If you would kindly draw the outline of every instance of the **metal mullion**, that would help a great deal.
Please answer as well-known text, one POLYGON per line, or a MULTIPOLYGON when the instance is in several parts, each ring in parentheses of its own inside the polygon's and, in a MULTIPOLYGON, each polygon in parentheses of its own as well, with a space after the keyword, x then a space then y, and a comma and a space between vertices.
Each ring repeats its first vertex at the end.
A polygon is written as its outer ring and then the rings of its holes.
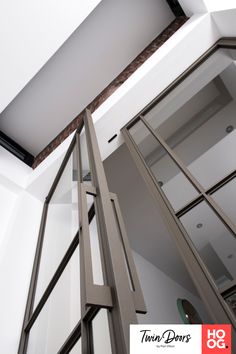
POLYGON ((88 308, 88 298, 96 303, 97 300, 105 306, 104 300, 108 306, 112 306, 112 301, 110 288, 106 286, 93 285, 92 264, 91 260, 88 222, 90 222, 95 215, 95 207, 94 202, 91 208, 94 212, 86 215, 87 208, 86 189, 91 195, 96 195, 96 189, 91 186, 87 186, 83 183, 82 172, 80 137, 78 133, 76 137, 76 142, 78 154, 78 188, 79 210, 81 225, 81 237, 80 258, 81 300, 81 315, 82 319, 81 324, 81 336, 82 354, 93 354, 93 347, 91 343, 91 329, 85 319, 88 313, 90 313, 89 309, 95 309, 94 305, 88 308))
POLYGON ((232 323, 235 327, 235 320, 224 301, 209 272, 183 226, 175 214, 167 198, 156 183, 156 181, 151 173, 149 168, 145 162, 144 159, 132 137, 126 128, 122 128, 122 132, 124 137, 125 142, 137 167, 147 186, 150 191, 152 196, 157 204, 161 209, 163 217, 170 234, 175 242, 176 246, 189 273, 204 302, 212 317, 216 323, 232 323))
POLYGON ((27 301, 26 306, 23 323, 20 340, 18 351, 18 354, 25 354, 27 350, 28 341, 29 337, 29 333, 25 332, 25 327, 32 313, 33 309, 34 302, 36 290, 38 276, 42 251, 44 236, 45 229, 47 216, 48 207, 48 203, 49 202, 45 201, 43 208, 39 233, 36 249, 33 267, 30 283, 27 301))
POLYGON ((60 277, 67 265, 71 258, 79 243, 79 232, 77 232, 66 252, 64 256, 54 274, 51 279, 40 300, 29 320, 25 327, 26 332, 30 331, 30 330, 37 318, 41 311, 43 307, 57 283, 60 277))
POLYGON ((170 158, 174 161, 181 171, 189 181, 204 198, 207 202, 208 204, 214 211, 224 224, 233 234, 235 237, 236 231, 236 226, 229 218, 225 213, 222 208, 218 206, 216 202, 212 199, 212 197, 206 194, 205 190, 192 174, 185 166, 182 162, 174 152, 162 138, 152 127, 146 120, 143 116, 140 116, 140 119, 146 127, 154 137, 165 150, 170 158))
MULTIPOLYGON (((85 218, 84 214, 82 197, 82 185, 83 179, 82 172, 81 149, 80 138, 79 133, 76 133, 77 160, 78 178, 77 182, 78 190, 78 197, 79 211, 78 209, 80 224, 81 222, 81 233, 83 229, 83 219, 85 218)), ((80 244, 80 292, 81 314, 81 318, 83 318, 86 312, 86 287, 85 266, 85 259, 84 250, 81 244, 84 244, 81 237, 80 244)), ((91 354, 89 350, 88 343, 88 334, 86 325, 83 320, 81 320, 81 344, 82 354, 91 354)))
POLYGON ((91 114, 88 110, 86 110, 84 119, 88 150, 89 154, 91 171, 92 171, 95 187, 98 188, 98 195, 97 200, 99 207, 99 222, 103 236, 102 239, 105 255, 106 265, 109 283, 114 290, 113 294, 115 299, 115 307, 111 310, 111 314, 113 329, 116 334, 116 348, 119 348, 119 354, 129 353, 129 327, 130 323, 137 323, 137 319, 135 309, 133 298, 129 285, 129 281, 124 262, 122 261, 123 257, 122 250, 119 239, 119 234, 115 227, 116 223, 113 211, 103 165, 100 154, 97 140, 91 114))

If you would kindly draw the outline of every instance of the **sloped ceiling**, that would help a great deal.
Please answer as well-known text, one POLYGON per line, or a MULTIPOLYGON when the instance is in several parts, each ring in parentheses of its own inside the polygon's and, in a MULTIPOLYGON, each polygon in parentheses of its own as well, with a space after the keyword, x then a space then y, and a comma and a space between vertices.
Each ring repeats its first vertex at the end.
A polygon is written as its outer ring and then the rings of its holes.
POLYGON ((47 0, 33 1, 23 0, 19 1, 15 0, 1 1, 0 22, 0 50, 1 54, 0 75, 1 79, 0 84, 0 113, 5 108, 35 74, 36 74, 47 61, 102 0, 72 0, 68 1, 64 0, 47 0))
POLYGON ((0 129, 32 154, 36 155, 95 97, 167 26, 175 18, 165 0, 150 0, 146 3, 142 0, 103 0, 48 62, 8 106, 2 113, 0 117, 0 129))

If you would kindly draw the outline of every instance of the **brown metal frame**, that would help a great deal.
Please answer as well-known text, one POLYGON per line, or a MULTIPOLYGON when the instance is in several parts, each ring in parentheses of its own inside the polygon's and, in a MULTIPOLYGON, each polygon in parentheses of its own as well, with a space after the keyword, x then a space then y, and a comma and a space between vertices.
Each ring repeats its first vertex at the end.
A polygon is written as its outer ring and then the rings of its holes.
POLYGON ((127 124, 121 129, 127 146, 134 160, 152 195, 159 207, 161 207, 163 217, 170 231, 170 233, 189 272, 192 279, 214 322, 219 323, 230 323, 233 327, 233 339, 236 335, 235 329, 236 325, 235 318, 225 302, 213 279, 193 244, 189 236, 180 221, 179 218, 202 201, 205 200, 210 207, 232 234, 235 238, 236 226, 217 203, 213 199, 211 195, 231 180, 236 177, 236 170, 226 176, 208 189, 204 189, 187 168, 181 160, 156 131, 151 126, 145 118, 145 115, 157 104, 172 91, 218 49, 221 48, 236 49, 236 38, 223 38, 218 41, 170 85, 127 124), (179 168, 184 175, 200 194, 182 208, 175 213, 169 201, 152 173, 131 134, 128 130, 140 121, 147 128, 149 132, 164 149, 168 155, 179 168))
POLYGON ((90 112, 86 110, 84 114, 84 118, 71 143, 53 183, 48 195, 45 200, 29 291, 18 352, 18 354, 26 354, 30 331, 75 251, 79 244, 80 260, 81 313, 81 319, 57 353, 64 354, 68 353, 81 337, 83 354, 89 354, 94 352, 93 344, 92 321, 102 307, 108 310, 108 316, 112 350, 113 354, 129 354, 129 325, 136 322, 136 312, 145 313, 146 311, 142 293, 124 226, 117 197, 109 192, 102 162, 99 152, 96 136, 90 112), (35 309, 33 309, 38 277, 46 223, 48 207, 51 199, 71 155, 75 147, 77 151, 78 181, 79 228, 50 281, 35 309), (104 281, 104 285, 96 285, 93 281, 89 224, 96 216, 104 281), (92 186, 83 181, 80 136, 84 125, 92 179, 92 186), (94 202, 88 211, 86 194, 94 195, 94 202), (130 278, 132 283, 132 288, 130 288, 130 278))

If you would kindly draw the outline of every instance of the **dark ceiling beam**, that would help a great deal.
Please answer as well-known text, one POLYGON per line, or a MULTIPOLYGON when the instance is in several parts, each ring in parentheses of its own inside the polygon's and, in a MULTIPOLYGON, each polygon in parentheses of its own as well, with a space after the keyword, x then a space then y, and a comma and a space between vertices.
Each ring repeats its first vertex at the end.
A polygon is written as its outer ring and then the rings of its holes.
POLYGON ((173 13, 176 17, 185 16, 185 14, 178 0, 166 0, 173 13))
POLYGON ((29 166, 32 167, 32 165, 34 161, 34 156, 32 155, 27 151, 20 145, 1 131, 0 132, 0 145, 10 152, 18 158, 29 166))

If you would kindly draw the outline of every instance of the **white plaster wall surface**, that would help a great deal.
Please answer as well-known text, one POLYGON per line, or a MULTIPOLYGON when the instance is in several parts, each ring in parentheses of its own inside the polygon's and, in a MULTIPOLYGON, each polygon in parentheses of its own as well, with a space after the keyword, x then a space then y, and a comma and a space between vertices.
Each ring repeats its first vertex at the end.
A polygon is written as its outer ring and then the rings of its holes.
POLYGON ((29 176, 32 171, 32 169, 25 164, 1 146, 0 147, 0 182, 10 189, 11 189, 15 192, 19 192, 21 189, 26 187, 29 176))
POLYGON ((13 214, 11 216, 11 221, 8 225, 5 235, 3 244, 1 244, 0 265, 1 291, 0 314, 1 312, 0 331, 0 351, 3 353, 15 353, 17 352, 25 308, 34 255, 42 210, 42 203, 38 200, 30 195, 26 192, 22 192, 16 201, 13 214))
POLYGON ((1 79, 0 100, 0 113, 9 103, 38 71, 80 24, 98 4, 101 0, 56 0, 47 0, 35 1, 23 0, 21 1, 12 0, 1 2, 0 22, 1 24, 0 38, 1 58, 0 75, 1 79))
POLYGON ((185 12, 187 16, 190 16, 197 13, 204 13, 208 12, 221 11, 229 9, 233 9, 236 8, 235 0, 224 0, 226 1, 218 0, 179 0, 179 2, 185 12))
POLYGON ((135 252, 133 254, 145 300, 147 308, 147 314, 143 315, 139 314, 138 317, 139 324, 181 324, 182 322, 178 311, 176 302, 178 298, 186 299, 190 301, 199 313, 203 321, 210 323, 209 317, 202 302, 198 297, 194 295, 174 281, 144 258, 135 252))
POLYGON ((235 19, 236 15, 236 4, 234 0, 234 8, 232 9, 227 9, 225 10, 212 12, 212 18, 218 30, 221 34, 221 37, 235 37, 236 35, 235 19))
POLYGON ((120 131, 120 129, 175 79, 196 60, 211 46, 221 37, 213 22, 209 14, 202 15, 195 15, 188 21, 157 51, 118 89, 93 113, 93 117, 102 157, 103 160, 116 149, 120 146, 123 141, 120 131), (114 134, 118 134, 118 138, 109 144, 108 141, 114 134))
POLYGON ((1 249, 1 244, 4 238, 4 237, 7 227, 11 221, 11 218, 15 204, 17 196, 17 195, 10 190, 0 185, 0 202, 1 200, 0 207, 0 247, 1 249))

